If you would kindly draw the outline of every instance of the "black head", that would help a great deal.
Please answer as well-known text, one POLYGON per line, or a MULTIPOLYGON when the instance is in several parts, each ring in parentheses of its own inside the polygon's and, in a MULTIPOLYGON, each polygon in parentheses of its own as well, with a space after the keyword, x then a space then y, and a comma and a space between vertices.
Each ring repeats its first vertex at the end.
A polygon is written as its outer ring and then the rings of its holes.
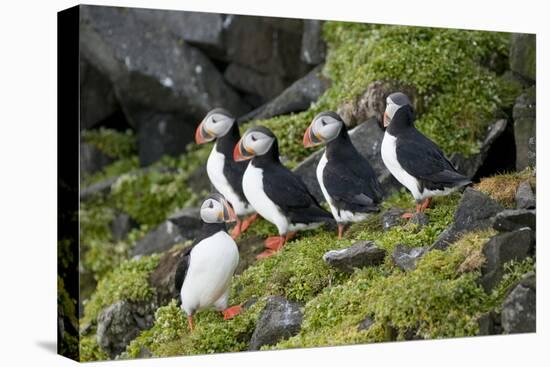
POLYGON ((404 93, 396 92, 388 96, 386 100, 386 107, 384 115, 384 125, 389 133, 394 135, 401 130, 414 126, 414 112, 410 100, 404 93))

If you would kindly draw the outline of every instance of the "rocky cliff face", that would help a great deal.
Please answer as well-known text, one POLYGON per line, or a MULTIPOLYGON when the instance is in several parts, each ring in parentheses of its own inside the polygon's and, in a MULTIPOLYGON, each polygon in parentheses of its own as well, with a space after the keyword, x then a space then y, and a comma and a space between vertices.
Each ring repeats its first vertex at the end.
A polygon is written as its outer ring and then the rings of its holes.
MULTIPOLYGON (((87 360, 222 352, 525 332, 534 332, 536 285, 536 237, 535 76, 530 57, 535 51, 531 36, 387 26, 378 26, 229 15, 82 6, 82 115, 81 260, 81 358, 87 360), (190 335, 178 303, 178 290, 173 289, 174 267, 183 250, 196 235, 198 220, 196 205, 210 189, 204 166, 211 146, 190 146, 194 129, 208 109, 221 106, 232 111, 245 124, 264 124, 279 136, 282 157, 303 179, 318 199, 322 199, 313 171, 322 152, 307 151, 300 145, 304 128, 319 110, 338 110, 350 126, 353 143, 372 164, 387 193, 382 212, 351 227, 342 241, 328 228, 303 233, 289 243, 279 255, 257 263, 255 256, 263 250, 262 239, 275 232, 272 225, 260 219, 238 242, 241 260, 232 288, 230 303, 243 305, 244 313, 227 322, 212 310, 197 314, 196 331, 190 335), (438 142, 461 170, 476 181, 472 188, 435 201, 432 209, 406 223, 399 216, 415 204, 383 166, 379 152, 383 131, 380 122, 386 96, 396 90, 406 90, 415 101, 419 129, 438 142), (387 46, 397 42, 404 45, 398 50, 387 46), (407 46, 413 41, 422 54, 407 46)), ((60 314, 60 322, 67 330, 77 323, 60 314)))

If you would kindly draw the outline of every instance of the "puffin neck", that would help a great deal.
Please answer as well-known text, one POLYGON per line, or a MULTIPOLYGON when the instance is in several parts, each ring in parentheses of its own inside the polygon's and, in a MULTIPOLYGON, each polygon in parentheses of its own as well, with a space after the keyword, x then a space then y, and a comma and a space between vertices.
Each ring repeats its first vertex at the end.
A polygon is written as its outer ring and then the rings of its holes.
POLYGON ((240 134, 238 124, 237 122, 234 122, 231 128, 228 133, 221 137, 216 139, 216 150, 220 153, 227 157, 232 157, 234 148, 240 139, 240 134))
POLYGON ((326 152, 328 159, 332 156, 341 155, 345 152, 351 149, 355 149, 352 143, 346 128, 345 126, 342 126, 338 135, 333 139, 326 144, 326 152))
POLYGON ((276 138, 272 144, 268 151, 264 154, 260 156, 256 156, 252 159, 252 163, 257 167, 261 167, 269 165, 274 163, 276 164, 280 164, 279 153, 278 142, 276 138))
POLYGON ((225 222, 217 223, 209 223, 203 222, 203 224, 201 230, 201 235, 204 237, 208 237, 220 231, 226 231, 226 226, 225 222))
POLYGON ((414 128, 414 115, 411 106, 405 106, 397 110, 393 118, 386 130, 386 132, 393 136, 397 136, 401 133, 411 128, 414 128))

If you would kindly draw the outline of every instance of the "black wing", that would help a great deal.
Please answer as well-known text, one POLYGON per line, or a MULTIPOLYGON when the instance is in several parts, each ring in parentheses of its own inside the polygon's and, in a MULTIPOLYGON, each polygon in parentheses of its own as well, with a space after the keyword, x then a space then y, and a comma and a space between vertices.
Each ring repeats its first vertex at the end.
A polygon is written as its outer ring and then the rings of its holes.
POLYGON ((464 185, 471 182, 467 177, 459 173, 436 144, 415 129, 410 129, 408 133, 398 137, 396 143, 396 149, 397 159, 399 163, 407 173, 418 179, 425 188, 432 190, 442 190, 446 188, 464 185))
POLYGON ((369 212, 378 211, 378 204, 381 200, 382 196, 382 190, 374 172, 368 161, 358 154, 357 156, 345 162, 328 161, 323 172, 323 182, 328 193, 335 202, 335 206, 340 209, 349 210, 355 212, 369 212))
POLYGON ((194 245, 185 249, 180 255, 180 260, 177 266, 175 276, 175 288, 177 293, 180 292, 187 273, 188 267, 189 267, 190 255, 194 245))
POLYGON ((281 165, 274 165, 264 170, 263 184, 266 195, 282 210, 292 223, 312 223, 324 221, 333 221, 332 215, 322 208, 317 201, 309 191, 301 179, 293 173, 287 168, 281 165))

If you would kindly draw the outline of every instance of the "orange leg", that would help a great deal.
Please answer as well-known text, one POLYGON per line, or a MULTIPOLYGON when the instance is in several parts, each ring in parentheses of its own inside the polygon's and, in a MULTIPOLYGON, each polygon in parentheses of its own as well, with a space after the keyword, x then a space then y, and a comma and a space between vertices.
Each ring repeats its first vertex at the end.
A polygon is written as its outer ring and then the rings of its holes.
POLYGON ((194 330, 193 319, 192 315, 188 316, 188 322, 189 330, 192 332, 194 330))
POLYGON ((241 228, 241 223, 242 223, 238 218, 234 227, 231 232, 231 236, 234 240, 235 239, 242 233, 241 228))
POLYGON ((245 232, 253 222, 257 220, 258 216, 258 214, 253 214, 244 220, 241 225, 241 230, 240 228, 241 233, 245 232))
POLYGON ((286 241, 286 237, 284 236, 274 236, 266 239, 264 243, 266 248, 272 250, 276 251, 280 249, 284 244, 286 241))
MULTIPOLYGON (((408 212, 401 215, 401 218, 406 219, 410 219, 416 214, 414 213, 410 213, 408 212)), ((416 213, 423 211, 422 209, 422 205, 417 203, 416 206, 416 213)))
POLYGON ((222 311, 222 312, 224 319, 225 320, 229 320, 240 314, 242 311, 242 309, 240 305, 236 305, 228 308, 222 311))
POLYGON ((422 204, 421 204, 420 208, 420 212, 424 212, 429 206, 431 202, 431 198, 427 198, 427 200, 426 198, 422 204))
POLYGON ((338 226, 338 239, 342 239, 344 228, 344 224, 339 223, 338 226))

